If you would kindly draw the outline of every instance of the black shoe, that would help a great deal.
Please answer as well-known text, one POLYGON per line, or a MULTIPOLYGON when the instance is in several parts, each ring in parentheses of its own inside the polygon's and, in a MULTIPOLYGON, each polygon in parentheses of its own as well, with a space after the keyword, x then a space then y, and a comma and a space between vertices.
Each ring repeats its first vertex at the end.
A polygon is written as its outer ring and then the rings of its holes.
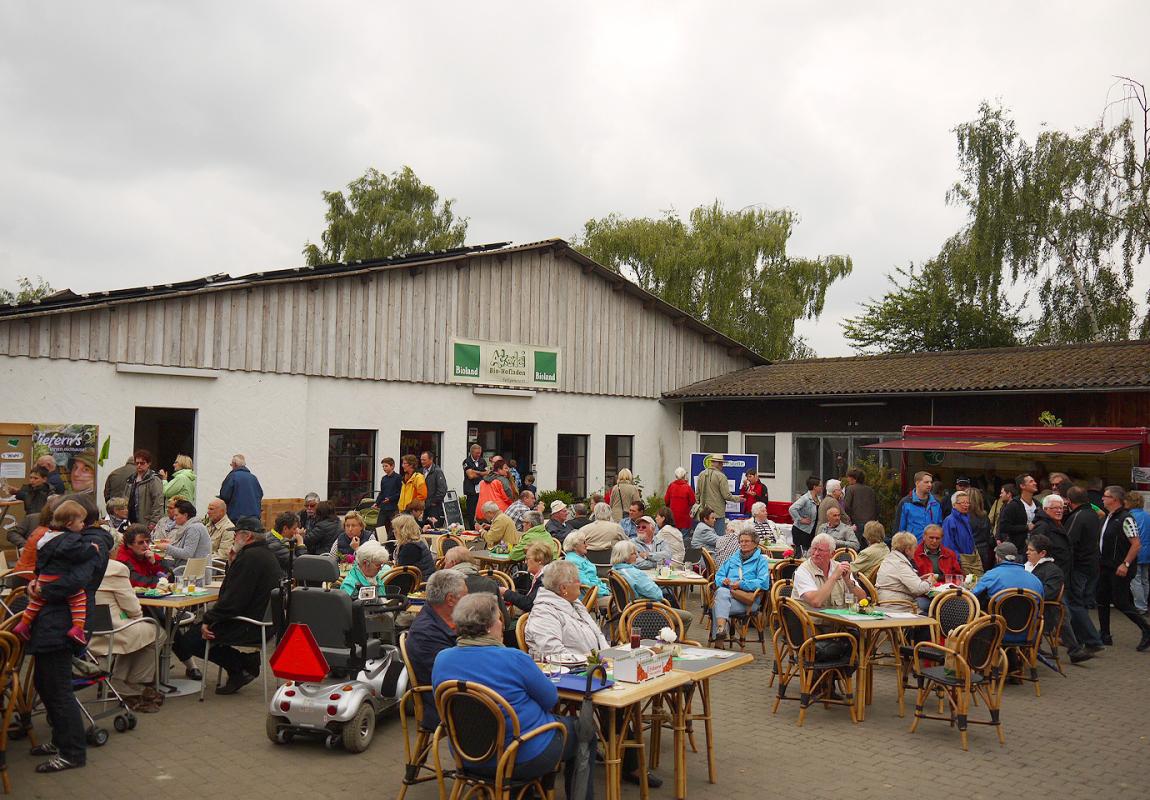
POLYGON ((203 675, 202 671, 194 667, 185 668, 185 675, 188 679, 198 681, 203 680, 203 675))
POLYGON ((249 654, 245 654, 243 658, 243 668, 245 672, 253 676, 258 677, 261 669, 261 655, 258 653, 253 653, 249 654))
POLYGON ((1086 644, 1085 649, 1089 654, 1093 655, 1104 651, 1104 646, 1100 645, 1094 645, 1086 644))
POLYGON ((1108 634, 1101 635, 1102 644, 1106 646, 1113 646, 1113 641, 1112 636, 1108 634))
POLYGON ((229 673, 228 679, 225 684, 215 689, 215 694, 226 695, 235 694, 237 691, 255 679, 255 676, 243 671, 235 675, 229 673))
POLYGON ((1136 647, 1136 651, 1142 652, 1150 648, 1150 631, 1148 631, 1143 633, 1142 637, 1139 643, 1136 647))
POLYGON ((84 766, 83 764, 76 763, 69 761, 58 755, 50 759, 37 765, 34 770, 38 773, 52 773, 77 768, 84 766))
POLYGON ((30 755, 35 756, 53 756, 58 755, 59 751, 54 744, 48 742, 46 743, 40 744, 30 749, 30 755))
MULTIPOLYGON (((647 776, 648 787, 652 789, 662 787, 663 781, 653 772, 648 771, 647 776)), ((640 785, 641 779, 639 773, 623 774, 623 781, 629 783, 636 785, 640 785)))
POLYGON ((1071 663, 1076 664, 1092 659, 1095 656, 1085 648, 1079 648, 1069 652, 1068 656, 1071 663))

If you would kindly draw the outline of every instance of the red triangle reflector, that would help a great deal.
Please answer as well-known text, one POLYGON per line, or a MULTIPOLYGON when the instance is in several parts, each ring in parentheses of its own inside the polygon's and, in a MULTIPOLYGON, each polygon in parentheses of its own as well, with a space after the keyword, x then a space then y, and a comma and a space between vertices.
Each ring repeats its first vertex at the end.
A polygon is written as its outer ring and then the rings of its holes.
POLYGON ((269 664, 275 676, 282 679, 303 682, 318 682, 329 674, 329 666, 316 640, 307 626, 299 623, 292 623, 288 627, 284 635, 270 659, 269 664))

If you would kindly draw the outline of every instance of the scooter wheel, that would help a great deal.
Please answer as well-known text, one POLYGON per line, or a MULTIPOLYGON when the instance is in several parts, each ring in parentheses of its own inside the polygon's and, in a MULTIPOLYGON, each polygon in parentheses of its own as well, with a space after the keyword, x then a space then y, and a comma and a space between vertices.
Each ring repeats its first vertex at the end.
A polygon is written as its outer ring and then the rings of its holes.
POLYGON ((283 745, 293 740, 293 734, 283 724, 287 722, 286 718, 268 714, 266 721, 266 732, 267 736, 273 743, 283 745))
POLYGON ((128 731, 129 725, 127 718, 123 715, 119 715, 114 718, 113 722, 115 730, 120 733, 128 731))
POLYGON ((374 709, 370 703, 364 703, 352 718, 342 728, 341 739, 346 751, 353 753, 361 753, 369 747, 373 738, 376 719, 374 709))
POLYGON ((99 727, 93 727, 88 730, 86 738, 88 743, 96 748, 104 745, 108 742, 109 734, 107 730, 99 727))
POLYGON ((340 741, 340 736, 334 733, 329 735, 325 738, 324 743, 325 747, 330 750, 334 750, 340 741))

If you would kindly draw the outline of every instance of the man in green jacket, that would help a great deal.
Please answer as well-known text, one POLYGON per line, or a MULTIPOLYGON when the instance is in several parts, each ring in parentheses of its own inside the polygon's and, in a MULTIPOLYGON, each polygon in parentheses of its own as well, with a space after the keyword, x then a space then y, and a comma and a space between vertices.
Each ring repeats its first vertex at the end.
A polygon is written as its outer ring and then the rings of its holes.
POLYGON ((534 543, 538 542, 546 544, 552 549, 552 559, 557 559, 559 555, 559 550, 554 539, 546 529, 542 518, 542 514, 536 511, 530 511, 523 515, 521 524, 525 529, 519 541, 509 550, 509 557, 511 561, 522 561, 526 556, 526 550, 534 543))

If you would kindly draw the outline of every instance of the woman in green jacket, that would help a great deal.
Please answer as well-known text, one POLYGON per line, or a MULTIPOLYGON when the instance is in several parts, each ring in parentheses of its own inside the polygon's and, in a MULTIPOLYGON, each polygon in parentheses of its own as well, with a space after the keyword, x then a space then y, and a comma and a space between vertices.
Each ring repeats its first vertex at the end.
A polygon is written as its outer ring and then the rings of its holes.
POLYGON ((193 470, 193 462, 189 456, 181 454, 175 458, 173 466, 174 470, 170 480, 165 472, 161 470, 160 475, 163 480, 163 491, 165 499, 170 499, 179 494, 195 504, 196 475, 193 470))
POLYGON ((386 548, 374 540, 369 540, 362 543, 356 551, 354 566, 341 584, 341 590, 354 599, 358 596, 359 589, 368 586, 376 586, 378 596, 383 596, 385 592, 383 578, 388 568, 388 552, 386 548))

